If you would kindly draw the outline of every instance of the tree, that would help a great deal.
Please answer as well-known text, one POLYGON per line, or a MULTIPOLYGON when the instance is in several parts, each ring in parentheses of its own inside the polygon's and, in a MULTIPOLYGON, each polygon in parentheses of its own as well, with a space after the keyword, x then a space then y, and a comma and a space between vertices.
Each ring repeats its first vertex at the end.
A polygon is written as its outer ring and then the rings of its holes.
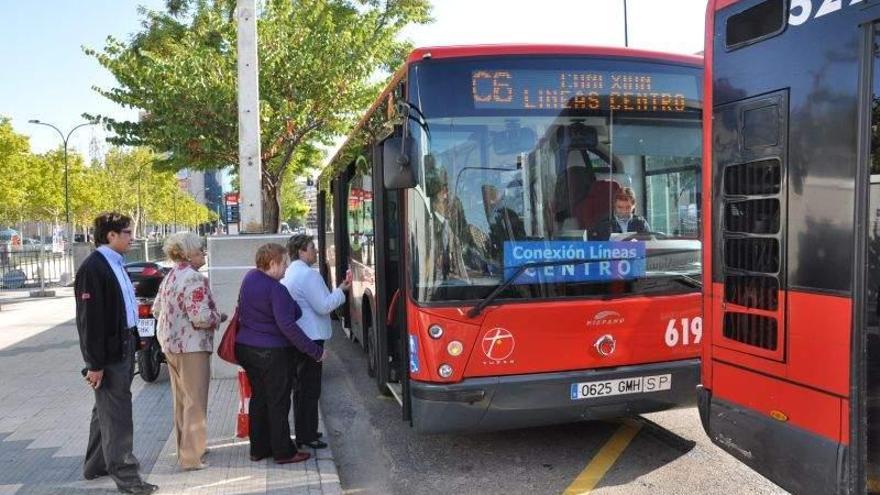
POLYGON ((287 171, 287 175, 282 182, 279 198, 281 206, 280 219, 289 222, 295 219, 303 219, 308 212, 309 206, 304 197, 304 192, 301 186, 294 180, 300 175, 300 171, 314 170, 314 164, 320 163, 324 156, 324 152, 310 145, 303 145, 298 148, 291 160, 291 165, 287 171))
POLYGON ((15 133, 8 118, 0 117, 0 227, 4 224, 11 224, 21 219, 21 215, 27 196, 27 189, 21 186, 28 170, 27 163, 30 157, 29 140, 23 135, 15 133))
MULTIPOLYGON (((279 192, 290 167, 297 176, 306 164, 294 159, 303 146, 327 143, 350 127, 384 84, 374 77, 378 69, 387 71, 401 64, 411 45, 395 40, 402 28, 411 23, 429 23, 429 0, 263 0, 258 11, 262 183, 265 230, 276 232, 279 226, 279 192)), ((143 118, 137 122, 101 119, 116 135, 111 142, 128 145, 148 145, 166 155, 164 166, 169 169, 193 168, 206 169, 238 164, 236 77, 236 30, 233 0, 169 0, 164 12, 142 10, 144 29, 128 42, 109 37, 102 52, 84 49, 115 76, 120 87, 109 89, 94 88, 101 94, 120 105, 144 109, 143 118)))
POLYGON ((106 156, 102 176, 97 179, 103 185, 107 195, 101 200, 108 209, 122 212, 132 218, 134 235, 139 235, 139 229, 149 221, 153 223, 195 225, 216 220, 216 215, 188 194, 180 190, 174 172, 156 169, 154 165, 159 159, 157 155, 147 148, 136 148, 130 149, 112 148, 106 156))

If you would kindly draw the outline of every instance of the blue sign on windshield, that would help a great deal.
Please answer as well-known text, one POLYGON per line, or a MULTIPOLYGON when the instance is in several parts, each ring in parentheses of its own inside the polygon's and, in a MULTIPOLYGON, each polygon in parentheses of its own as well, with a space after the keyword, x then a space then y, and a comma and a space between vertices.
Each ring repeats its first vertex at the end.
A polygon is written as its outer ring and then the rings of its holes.
POLYGON ((526 269, 517 277, 515 284, 628 280, 643 277, 646 271, 645 252, 645 243, 636 241, 509 241, 504 243, 505 279, 510 279, 521 265, 532 263, 540 264, 546 262, 570 260, 591 260, 567 265, 540 266, 526 269))

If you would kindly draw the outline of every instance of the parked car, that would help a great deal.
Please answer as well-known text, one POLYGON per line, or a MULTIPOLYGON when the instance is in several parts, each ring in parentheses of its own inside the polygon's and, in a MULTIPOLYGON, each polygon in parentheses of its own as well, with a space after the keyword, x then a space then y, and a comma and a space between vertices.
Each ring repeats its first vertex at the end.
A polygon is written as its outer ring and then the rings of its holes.
POLYGON ((166 361, 156 336, 156 321, 151 312, 153 302, 158 292, 159 287, 164 277, 170 269, 153 262, 133 262, 125 265, 125 269, 134 286, 138 304, 138 344, 136 352, 137 369, 142 379, 147 382, 154 382, 158 377, 162 363, 166 361))

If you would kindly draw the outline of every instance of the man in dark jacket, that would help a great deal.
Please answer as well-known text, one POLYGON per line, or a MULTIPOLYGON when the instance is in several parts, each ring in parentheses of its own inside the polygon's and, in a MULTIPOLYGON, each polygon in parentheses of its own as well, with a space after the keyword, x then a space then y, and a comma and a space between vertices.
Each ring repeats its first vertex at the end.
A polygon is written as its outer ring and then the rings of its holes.
POLYGON ((609 239, 612 233, 625 233, 629 232, 640 233, 646 233, 650 232, 650 228, 645 218, 635 213, 635 207, 636 203, 634 191, 628 187, 624 187, 614 195, 614 213, 613 217, 601 220, 589 233, 590 239, 603 241, 609 239))
POLYGON ((134 334, 137 321, 137 303, 132 285, 124 269, 124 254, 131 244, 131 218, 118 213, 105 213, 95 219, 94 232, 97 249, 83 261, 75 276, 76 321, 82 355, 86 366, 84 370, 85 381, 94 390, 95 402, 92 412, 89 438, 83 471, 85 479, 93 479, 106 475, 111 476, 122 493, 149 494, 156 490, 157 486, 144 482, 138 473, 139 463, 132 453, 133 439, 132 399, 130 390, 135 344, 134 334))

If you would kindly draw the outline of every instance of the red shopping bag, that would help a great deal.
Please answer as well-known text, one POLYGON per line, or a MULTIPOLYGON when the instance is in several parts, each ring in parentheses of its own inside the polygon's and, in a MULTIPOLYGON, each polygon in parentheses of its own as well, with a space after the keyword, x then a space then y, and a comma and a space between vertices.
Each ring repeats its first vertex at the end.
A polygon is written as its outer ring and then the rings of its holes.
POLYGON ((239 394, 240 401, 239 406, 239 411, 237 417, 236 436, 239 438, 245 438, 249 436, 249 400, 251 396, 251 387, 245 369, 239 368, 238 374, 239 394))

